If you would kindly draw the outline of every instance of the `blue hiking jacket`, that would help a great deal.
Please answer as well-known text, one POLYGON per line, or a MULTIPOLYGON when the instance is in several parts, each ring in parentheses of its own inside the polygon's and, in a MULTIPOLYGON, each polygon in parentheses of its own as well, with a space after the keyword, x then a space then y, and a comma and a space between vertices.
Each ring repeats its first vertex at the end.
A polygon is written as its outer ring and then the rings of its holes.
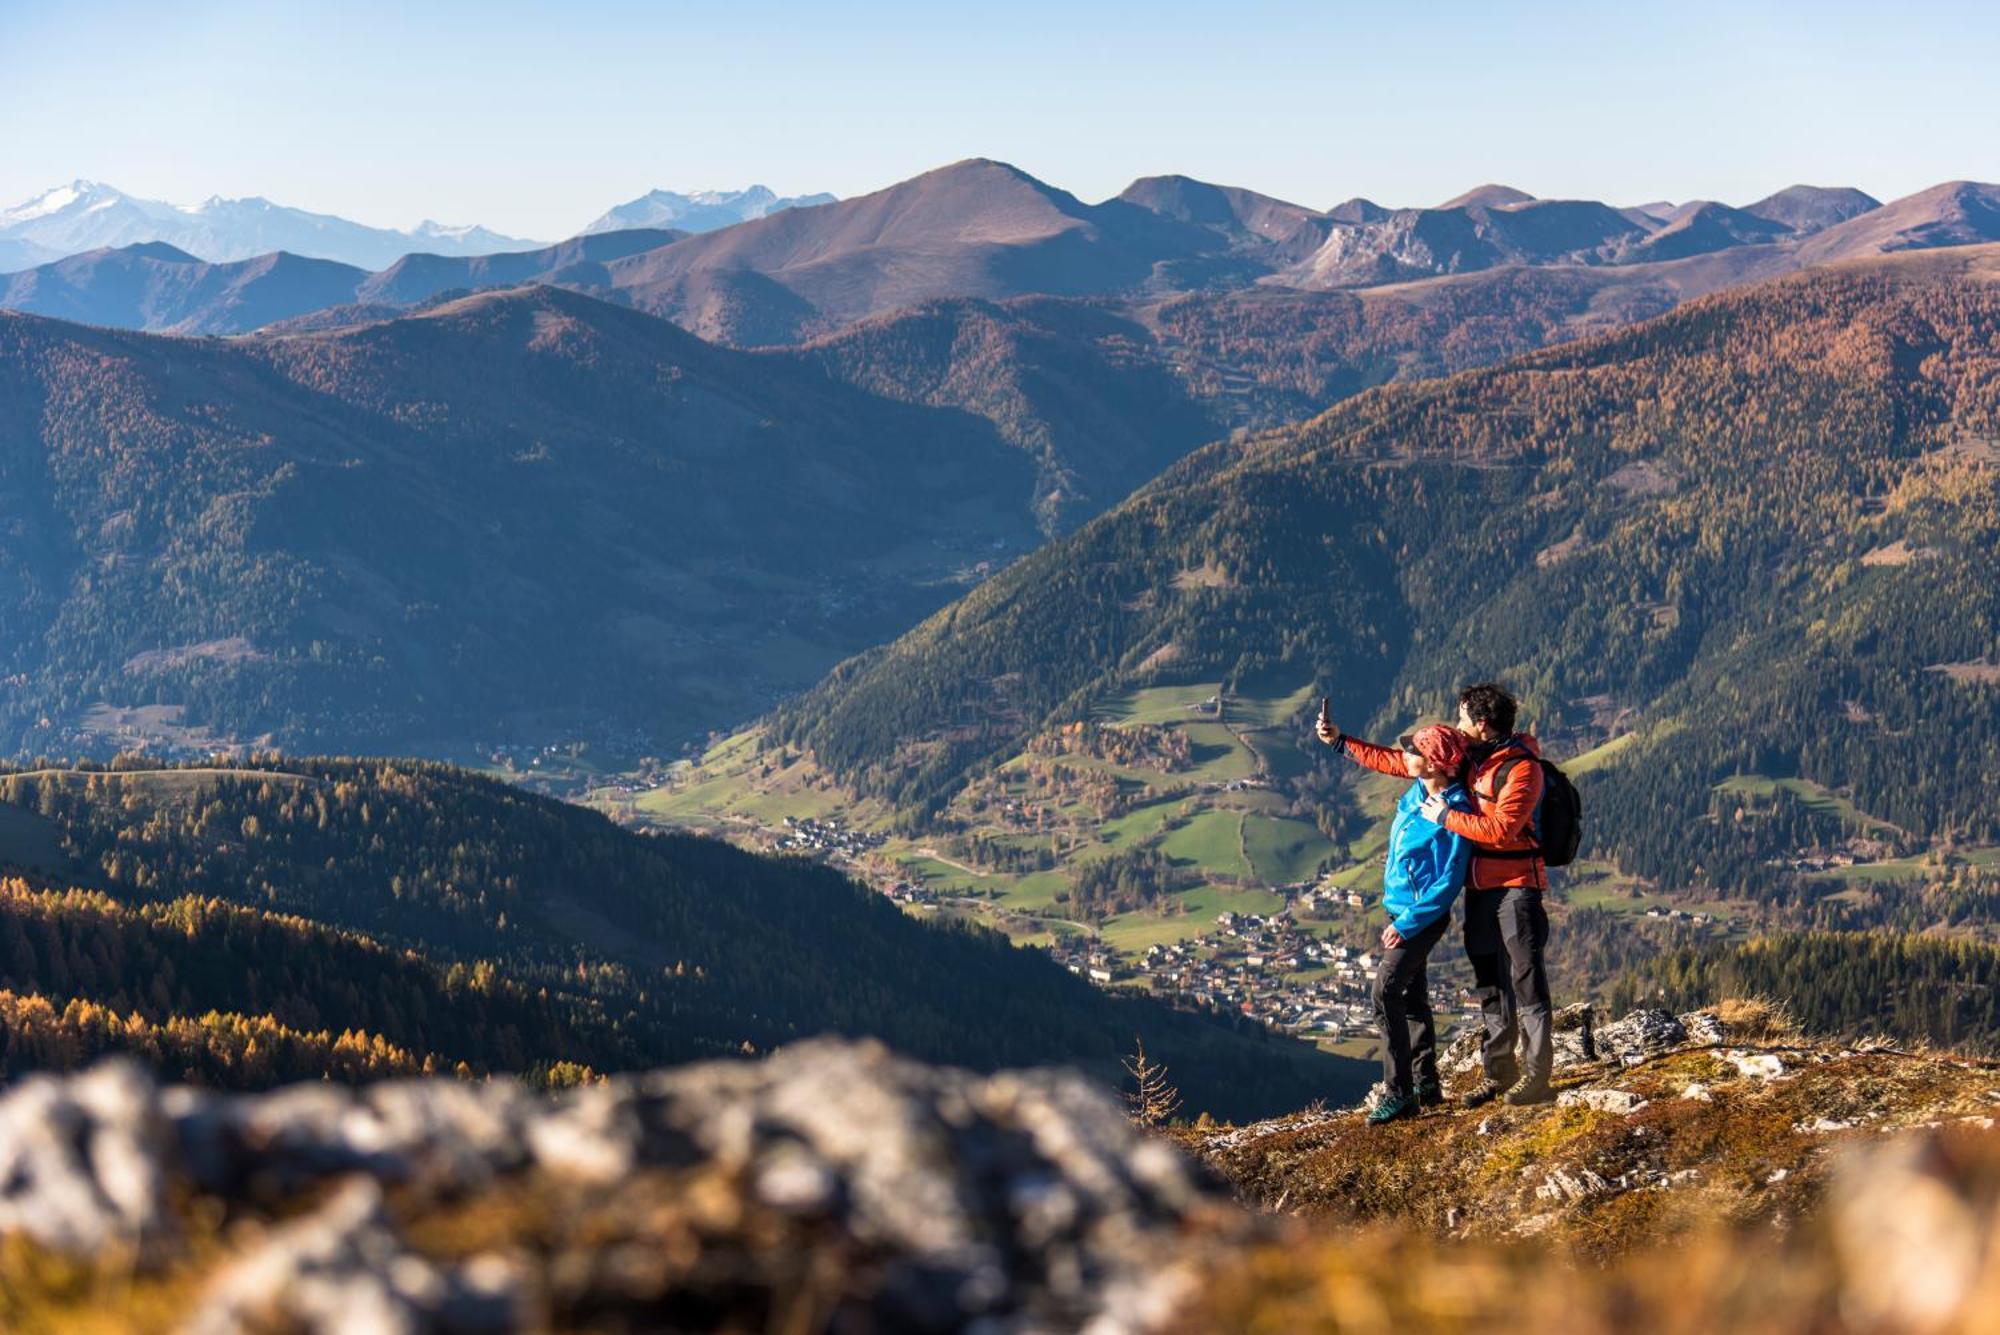
MULTIPOLYGON (((1425 818, 1419 810, 1429 796, 1423 782, 1414 782, 1399 801, 1390 832, 1384 884, 1383 903, 1397 932, 1407 939, 1446 916, 1466 881, 1471 852, 1470 842, 1425 818)), ((1465 786, 1455 783, 1442 791, 1447 807, 1471 813, 1475 806, 1465 786)))

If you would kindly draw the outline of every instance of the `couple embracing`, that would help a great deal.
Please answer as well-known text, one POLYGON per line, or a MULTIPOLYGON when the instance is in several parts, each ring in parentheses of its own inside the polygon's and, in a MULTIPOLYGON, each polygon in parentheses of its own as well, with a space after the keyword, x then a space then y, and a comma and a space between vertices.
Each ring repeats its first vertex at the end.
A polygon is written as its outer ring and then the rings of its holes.
POLYGON ((1443 1101, 1427 975, 1428 955, 1450 926, 1452 902, 1466 889, 1464 937, 1484 1024, 1483 1081, 1460 1100, 1469 1108, 1500 1098, 1518 1106, 1551 1101, 1551 1003, 1543 958, 1549 930, 1543 900, 1550 857, 1564 863, 1572 850, 1544 850, 1541 814, 1548 783, 1534 737, 1516 732, 1517 701, 1497 683, 1481 683, 1461 692, 1457 725, 1430 724, 1400 738, 1397 748, 1378 746, 1343 734, 1322 714, 1317 735, 1365 768, 1415 781, 1399 802, 1389 838, 1383 902, 1390 916, 1374 988, 1375 1013, 1382 1032, 1385 1094, 1368 1117, 1375 1124, 1411 1117, 1443 1101))

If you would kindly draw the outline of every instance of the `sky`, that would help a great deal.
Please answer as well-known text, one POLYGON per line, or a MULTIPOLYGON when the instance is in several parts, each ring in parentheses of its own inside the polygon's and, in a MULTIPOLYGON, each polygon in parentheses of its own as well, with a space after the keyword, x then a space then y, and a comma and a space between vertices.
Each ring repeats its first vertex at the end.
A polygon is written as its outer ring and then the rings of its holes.
POLYGON ((1000 158, 1092 202, 1147 174, 1180 173, 1324 208, 1358 194, 1388 205, 1433 204, 1476 184, 1498 180, 1544 197, 1750 201, 1790 183, 1855 184, 1886 200, 1951 178, 2000 179, 2000 5, 1963 3, 1411 3, 1011 0, 1001 3, 734 0, 630 2, 213 0, 0 0, 0 208, 80 176, 176 203, 253 194, 382 226, 478 222, 514 235, 555 240, 643 191, 768 185, 782 193, 861 194, 966 156, 1000 158))

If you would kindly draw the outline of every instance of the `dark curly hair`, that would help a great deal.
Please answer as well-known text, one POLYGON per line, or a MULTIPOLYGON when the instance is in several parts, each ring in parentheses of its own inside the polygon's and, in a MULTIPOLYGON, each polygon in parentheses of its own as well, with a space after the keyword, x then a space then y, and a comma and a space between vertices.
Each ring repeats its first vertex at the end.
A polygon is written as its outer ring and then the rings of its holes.
POLYGON ((1483 682, 1466 687, 1458 696, 1458 702, 1471 722, 1487 724, 1501 737, 1514 733, 1518 710, 1518 703, 1512 694, 1500 684, 1493 682, 1483 682))

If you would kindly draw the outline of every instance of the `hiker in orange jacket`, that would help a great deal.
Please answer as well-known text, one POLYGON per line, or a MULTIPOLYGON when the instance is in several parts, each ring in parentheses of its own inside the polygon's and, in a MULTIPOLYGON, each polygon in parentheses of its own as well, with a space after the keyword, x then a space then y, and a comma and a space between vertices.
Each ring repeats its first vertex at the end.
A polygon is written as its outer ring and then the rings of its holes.
MULTIPOLYGON (((1461 1100, 1470 1108, 1504 1095, 1511 1105, 1546 1103, 1552 1099, 1552 1010, 1544 960, 1549 925, 1542 897, 1547 885, 1547 869, 1539 853, 1537 818, 1544 785, 1535 738, 1515 732, 1518 703, 1502 686, 1488 682, 1466 688, 1459 697, 1459 730, 1474 740, 1466 782, 1475 805, 1472 813, 1450 810, 1433 799, 1422 814, 1473 844, 1473 853, 1465 900, 1465 943, 1486 1032, 1481 1054, 1485 1079, 1461 1100)), ((1322 717, 1317 734, 1366 768, 1402 774, 1400 753, 1346 736, 1322 717)))

